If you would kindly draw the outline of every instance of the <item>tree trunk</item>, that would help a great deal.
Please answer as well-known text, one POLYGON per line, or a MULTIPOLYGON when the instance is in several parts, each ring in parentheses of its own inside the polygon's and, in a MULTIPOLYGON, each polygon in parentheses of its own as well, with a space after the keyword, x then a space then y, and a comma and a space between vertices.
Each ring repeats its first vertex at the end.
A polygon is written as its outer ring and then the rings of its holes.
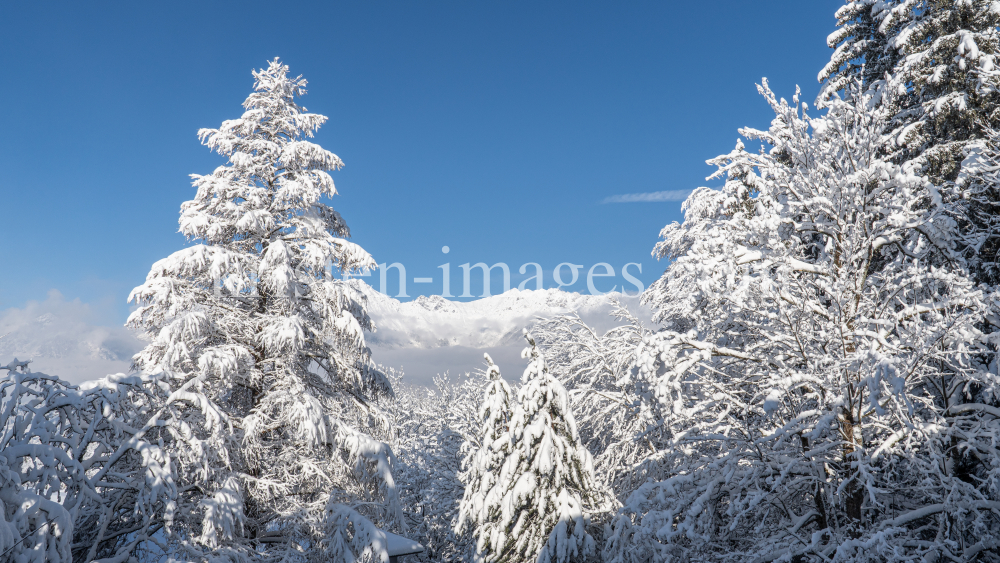
POLYGON ((857 422, 850 408, 843 408, 841 416, 841 430, 843 442, 843 463, 846 473, 846 478, 849 482, 844 490, 845 494, 844 500, 845 512, 853 528, 852 534, 856 534, 860 525, 862 514, 862 508, 864 497, 864 490, 858 481, 857 469, 853 466, 856 456, 856 448, 855 429, 857 422))

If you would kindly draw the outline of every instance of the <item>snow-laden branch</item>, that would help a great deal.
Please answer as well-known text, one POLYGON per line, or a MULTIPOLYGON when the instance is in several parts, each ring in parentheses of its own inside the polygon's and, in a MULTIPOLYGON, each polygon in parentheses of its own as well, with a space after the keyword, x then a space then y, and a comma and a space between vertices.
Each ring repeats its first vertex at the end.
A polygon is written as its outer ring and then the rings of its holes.
POLYGON ((134 555, 136 548, 153 537, 162 528, 164 515, 177 495, 169 456, 157 439, 149 440, 147 426, 137 431, 158 401, 154 392, 156 379, 118 374, 75 386, 52 376, 29 371, 27 362, 13 361, 1 369, 7 370, 0 382, 0 433, 0 502, 5 518, 0 526, 0 552, 5 560, 32 562, 97 561, 103 563, 125 561, 134 555))

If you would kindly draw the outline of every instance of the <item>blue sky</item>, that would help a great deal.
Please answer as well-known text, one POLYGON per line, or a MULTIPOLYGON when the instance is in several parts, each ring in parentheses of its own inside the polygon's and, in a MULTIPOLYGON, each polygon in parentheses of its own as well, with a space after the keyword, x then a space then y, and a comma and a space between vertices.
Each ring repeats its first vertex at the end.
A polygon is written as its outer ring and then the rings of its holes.
POLYGON ((380 261, 406 264, 409 296, 441 292, 439 264, 451 262, 452 294, 460 293, 462 262, 506 262, 515 272, 522 263, 537 262, 546 270, 546 287, 554 286, 550 271, 561 262, 585 265, 575 289, 586 290, 586 270, 599 261, 611 264, 618 276, 598 281, 598 290, 622 285, 622 264, 642 263, 641 283, 654 281, 665 267, 649 255, 662 226, 681 217, 679 201, 602 203, 614 195, 687 190, 704 184, 712 169, 703 161, 733 148, 739 126, 767 127, 771 115, 753 86, 765 75, 779 95, 790 97, 798 83, 810 102, 817 91, 816 75, 831 53, 824 40, 835 27, 836 0, 736 2, 319 2, 3 3, 0 7, 0 49, 8 63, 0 91, 0 200, 7 221, 0 258, 7 271, 0 288, 0 310, 43 299, 51 289, 101 308, 113 323, 125 320, 127 292, 142 281, 152 263, 186 244, 176 232, 179 204, 193 195, 188 173, 208 173, 223 162, 197 142, 196 131, 238 116, 252 85, 251 71, 277 55, 311 83, 303 105, 330 118, 317 140, 347 163, 334 177, 341 194, 333 203, 351 225, 355 239, 380 261), (413 277, 434 277, 433 284, 414 285, 413 277))

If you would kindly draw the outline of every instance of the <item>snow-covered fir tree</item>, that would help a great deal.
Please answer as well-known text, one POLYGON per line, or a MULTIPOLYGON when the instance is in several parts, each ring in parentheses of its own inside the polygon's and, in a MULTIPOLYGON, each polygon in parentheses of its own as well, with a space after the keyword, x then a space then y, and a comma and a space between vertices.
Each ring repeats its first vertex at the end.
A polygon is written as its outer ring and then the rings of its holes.
POLYGON ((1000 59, 1000 4, 994 0, 850 0, 837 12, 840 28, 828 40, 836 49, 830 62, 819 76, 828 83, 821 98, 842 90, 856 78, 862 78, 865 87, 872 87, 876 92, 871 101, 885 105, 892 126, 886 131, 886 149, 897 163, 916 159, 935 184, 956 179, 967 142, 982 138, 987 126, 1000 120, 1000 59))
POLYGON ((893 72, 902 55, 893 42, 907 12, 902 6, 905 0, 849 0, 835 13, 839 28, 828 36, 827 45, 835 50, 830 60, 818 75, 820 82, 825 82, 825 91, 830 92, 842 91, 858 79, 866 87, 885 79, 886 75, 893 72))
POLYGON ((485 391, 478 414, 480 427, 476 436, 470 438, 466 443, 465 471, 461 474, 464 490, 460 503, 456 532, 462 534, 464 530, 475 539, 475 551, 472 555, 474 561, 494 561, 502 551, 503 543, 497 543, 502 533, 502 483, 497 482, 503 465, 513 449, 510 432, 514 398, 510 386, 502 378, 500 370, 489 355, 484 354, 487 365, 486 376, 491 380, 485 391))
POLYGON ((30 371, 27 363, 15 360, 0 369, 6 371, 0 381, 0 560, 21 563, 117 562, 134 561, 133 557, 161 557, 164 553, 156 541, 164 524, 162 515, 177 493, 170 469, 170 459, 157 440, 159 428, 149 422, 154 416, 158 402, 148 388, 155 381, 135 375, 111 375, 77 387, 53 376, 30 371))
POLYGON ((128 324, 144 331, 152 341, 133 361, 144 373, 163 373, 169 398, 156 423, 163 425, 180 493, 166 520, 178 557, 198 558, 205 554, 287 561, 326 557, 322 547, 347 560, 371 547, 382 558, 374 526, 402 525, 392 472, 392 450, 378 437, 388 437, 387 424, 372 400, 392 392, 388 380, 371 362, 362 331, 372 328, 362 296, 337 274, 376 267, 371 255, 349 240, 346 222, 322 200, 337 193, 329 172, 343 166, 340 158, 308 140, 328 118, 308 112, 295 101, 305 93, 306 80, 288 77, 288 67, 276 60, 254 74, 255 84, 240 117, 198 132, 202 143, 229 160, 209 175, 193 175, 196 196, 181 206, 180 230, 193 244, 154 264, 145 282, 129 296, 137 305, 128 324))
POLYGON ((604 554, 607 561, 676 560, 699 561, 994 561, 1000 538, 999 455, 993 444, 1000 435, 999 410, 983 403, 962 403, 975 393, 995 399, 1000 388, 992 358, 996 340, 982 333, 980 322, 996 312, 996 296, 976 287, 955 244, 960 199, 946 198, 915 163, 895 164, 880 149, 889 116, 855 85, 847 102, 833 97, 825 116, 811 120, 795 98, 792 105, 775 98, 766 85, 760 89, 777 114, 769 131, 741 130, 744 136, 772 146, 769 153, 752 154, 742 147, 713 161, 727 181, 721 190, 697 189, 684 204, 686 222, 666 226, 654 253, 671 261, 664 276, 645 293, 666 329, 643 340, 637 363, 657 414, 672 434, 668 478, 640 486, 615 524, 604 554), (984 470, 967 479, 958 466, 965 454, 980 459, 984 470))
POLYGON ((565 388, 549 374, 542 354, 529 334, 524 332, 530 346, 522 353, 530 362, 524 373, 508 432, 511 448, 496 476, 496 481, 484 504, 486 509, 499 505, 498 523, 492 530, 487 544, 492 551, 485 555, 486 560, 504 563, 561 563, 584 560, 595 552, 595 542, 587 530, 588 519, 585 504, 590 502, 595 489, 592 456, 581 444, 565 388))
POLYGON ((572 411, 578 427, 581 442, 593 456, 598 486, 594 493, 603 493, 605 497, 600 513, 594 515, 596 521, 612 514, 617 507, 613 496, 622 501, 642 483, 663 476, 657 453, 667 447, 662 430, 648 408, 640 399, 638 382, 635 376, 636 352, 641 341, 652 332, 621 302, 614 300, 612 315, 620 324, 602 334, 586 324, 578 315, 565 315, 539 320, 530 330, 545 353, 546 364, 551 374, 561 382, 568 392, 572 411))
POLYGON ((995 73, 1000 53, 1000 4, 992 0, 927 0, 917 2, 907 2, 910 12, 909 20, 892 40, 902 56, 885 88, 898 93, 905 88, 908 95, 886 97, 899 101, 890 135, 894 139, 898 158, 919 157, 933 180, 956 178, 964 153, 963 149, 967 141, 982 137, 985 125, 1000 120, 1000 84, 995 73))

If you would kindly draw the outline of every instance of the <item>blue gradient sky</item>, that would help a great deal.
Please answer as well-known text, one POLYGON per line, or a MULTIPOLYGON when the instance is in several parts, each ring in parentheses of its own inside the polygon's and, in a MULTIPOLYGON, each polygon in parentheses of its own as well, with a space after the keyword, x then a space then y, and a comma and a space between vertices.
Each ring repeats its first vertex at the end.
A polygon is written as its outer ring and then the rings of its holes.
MULTIPOLYGON (((824 40, 834 28, 838 0, 555 3, 501 2, 264 2, 0 3, 0 50, 8 63, 0 87, 0 203, 6 219, 0 258, 8 273, 0 284, 0 309, 44 299, 49 289, 105 308, 111 321, 124 321, 128 291, 143 280, 152 263, 186 244, 176 232, 179 204, 192 196, 189 173, 208 173, 223 161, 198 144, 195 131, 238 116, 252 85, 251 71, 278 55, 311 84, 303 105, 331 118, 317 141, 343 158, 347 167, 333 176, 342 195, 333 202, 352 227, 354 238, 382 262, 403 262, 408 269, 410 296, 441 291, 439 263, 452 263, 452 293, 459 294, 463 262, 506 262, 515 271, 525 261, 542 264, 551 287, 551 269, 561 262, 584 264, 641 262, 644 285, 657 278, 665 266, 649 256, 660 227, 681 217, 679 202, 600 203, 615 194, 692 189, 713 171, 703 161, 733 148, 739 126, 767 127, 771 115, 753 85, 766 75, 778 94, 789 98, 798 83, 810 102, 818 90, 816 75, 831 53, 824 40), (414 276, 435 277, 434 284, 413 285, 414 276)), ((600 290, 623 282, 620 277, 597 284, 600 290)), ((573 289, 586 290, 583 276, 573 289)))

